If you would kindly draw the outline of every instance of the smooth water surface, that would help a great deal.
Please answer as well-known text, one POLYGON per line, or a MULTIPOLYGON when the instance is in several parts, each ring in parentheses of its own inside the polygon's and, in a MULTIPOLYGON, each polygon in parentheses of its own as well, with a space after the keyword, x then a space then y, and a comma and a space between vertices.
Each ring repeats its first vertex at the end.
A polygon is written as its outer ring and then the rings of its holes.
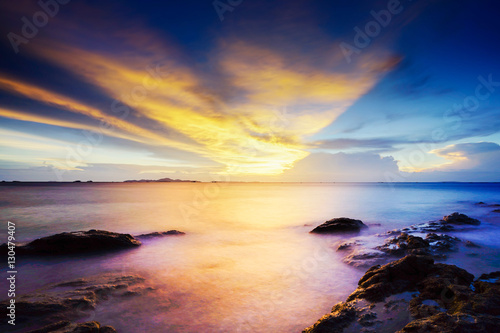
POLYGON ((457 210, 484 222, 477 230, 460 236, 480 244, 487 255, 476 258, 454 255, 449 260, 475 273, 500 268, 498 260, 500 214, 475 202, 500 203, 500 184, 436 183, 408 184, 360 183, 322 183, 316 184, 262 183, 75 183, 38 186, 0 186, 0 200, 2 228, 0 243, 5 241, 8 220, 16 223, 17 241, 24 241, 65 231, 100 229, 137 235, 144 233, 174 229, 185 231, 186 235, 145 240, 140 248, 97 256, 21 260, 18 266, 18 289, 21 293, 32 291, 47 284, 109 272, 141 275, 156 288, 154 292, 128 300, 109 299, 86 318, 111 325, 121 332, 298 332, 310 325, 353 291, 364 271, 343 264, 341 253, 336 252, 336 246, 347 235, 321 236, 307 233, 315 226, 331 218, 343 216, 360 219, 370 226, 361 235, 367 235, 438 219, 457 210))

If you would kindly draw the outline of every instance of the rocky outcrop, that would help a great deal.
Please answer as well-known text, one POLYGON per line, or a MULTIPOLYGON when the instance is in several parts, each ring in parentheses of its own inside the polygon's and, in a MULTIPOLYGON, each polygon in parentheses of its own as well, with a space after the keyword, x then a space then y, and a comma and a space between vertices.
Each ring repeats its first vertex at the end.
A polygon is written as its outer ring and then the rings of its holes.
MULTIPOLYGON (((383 244, 372 248, 363 248, 364 243, 356 240, 347 241, 338 245, 337 250, 350 253, 342 260, 346 263, 355 267, 367 268, 379 264, 385 264, 397 257, 403 257, 407 255, 425 255, 441 259, 446 258, 449 252, 456 251, 461 240, 456 237, 442 234, 428 233, 425 238, 408 234, 403 232, 397 236, 387 238, 383 244)), ((466 243, 465 246, 471 246, 466 243)))
POLYGON ((134 237, 138 238, 141 238, 146 239, 159 237, 177 235, 185 235, 185 233, 177 230, 168 230, 170 231, 160 232, 154 232, 146 234, 142 234, 134 237))
POLYGON ((450 215, 446 216, 443 217, 443 221, 448 224, 461 225, 478 225, 481 223, 478 219, 471 218, 464 214, 461 214, 457 212, 455 212, 450 215))
POLYGON ((473 275, 455 265, 436 264, 430 256, 410 255, 383 266, 375 266, 369 269, 360 280, 357 288, 345 301, 334 306, 331 313, 324 316, 313 325, 303 331, 308 333, 347 332, 437 332, 497 332, 500 327, 500 271, 484 275, 473 283, 473 275))
MULTIPOLYGON (((77 325, 72 322, 92 313, 100 302, 113 298, 117 299, 145 294, 155 290, 150 287, 144 285, 144 279, 138 276, 128 275, 123 276, 117 275, 106 275, 87 279, 79 279, 51 285, 33 293, 16 297, 15 308, 16 327, 24 331, 36 329, 34 332, 97 332, 102 333, 115 331, 111 328, 95 323, 89 323, 77 325)), ((2 301, 0 305, 0 316, 7 317, 7 311, 8 301, 2 301)), ((5 320, 0 325, 0 332, 8 328, 5 320)))
POLYGON ((66 321, 59 321, 59 322, 52 324, 46 326, 40 329, 27 332, 30 333, 48 333, 52 332, 57 333, 116 333, 117 331, 111 326, 103 326, 98 322, 95 321, 77 324, 66 321))
POLYGON ((457 251, 461 245, 468 247, 479 247, 478 245, 467 240, 463 241, 456 237, 436 232, 446 230, 446 231, 459 230, 450 223, 456 223, 463 226, 474 227, 480 222, 463 214, 455 213, 445 216, 442 220, 418 224, 405 228, 392 230, 382 234, 378 234, 374 236, 366 236, 349 239, 337 245, 337 250, 346 254, 343 261, 348 264, 355 267, 368 268, 374 265, 381 264, 385 264, 397 257, 402 257, 413 254, 430 256, 436 259, 446 259, 449 253, 457 251), (381 243, 378 239, 386 237, 382 244, 374 246, 377 243, 381 243), (370 248, 366 244, 371 244, 370 248))
MULTIPOLYGON (((129 234, 116 233, 102 230, 93 230, 85 231, 66 232, 46 237, 40 238, 23 245, 16 246, 15 252, 19 255, 62 255, 101 252, 113 250, 132 248, 142 245, 139 241, 129 234)), ((7 246, 5 243, 0 248, 0 252, 7 252, 7 246)))
POLYGON ((383 266, 378 265, 371 268, 365 273, 358 283, 358 288, 346 299, 349 301, 359 298, 365 299, 372 302, 377 302, 382 301, 385 297, 407 291, 414 291, 417 283, 427 276, 430 272, 434 262, 431 257, 411 255, 383 266))
POLYGON ((335 218, 325 222, 312 230, 311 233, 328 233, 349 232, 354 232, 359 231, 363 228, 367 228, 367 226, 360 220, 343 217, 335 218))
MULTIPOLYGON (((94 253, 133 248, 140 246, 141 242, 136 238, 147 239, 158 237, 178 235, 183 235, 186 233, 176 230, 171 230, 163 232, 156 232, 134 236, 127 234, 118 233, 102 230, 97 230, 93 229, 88 231, 83 231, 65 232, 37 239, 27 243, 17 243, 15 249, 16 255, 33 255, 37 256, 56 255, 72 255, 94 253)), ((5 243, 0 246, 0 254, 8 254, 8 248, 5 243)))
POLYGON ((457 212, 452 213, 452 214, 445 216, 440 220, 427 222, 418 224, 405 228, 401 229, 400 231, 409 233, 416 232, 445 232, 459 230, 465 227, 470 226, 475 226, 480 225, 481 222, 478 220, 457 212))

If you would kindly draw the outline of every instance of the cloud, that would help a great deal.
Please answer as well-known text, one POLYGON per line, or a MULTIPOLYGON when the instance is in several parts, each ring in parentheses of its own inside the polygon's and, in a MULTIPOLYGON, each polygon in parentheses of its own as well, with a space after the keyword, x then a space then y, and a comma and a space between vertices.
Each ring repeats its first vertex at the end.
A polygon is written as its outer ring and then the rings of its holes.
POLYGON ((363 182, 384 181, 386 172, 395 173, 399 172, 397 162, 391 157, 381 157, 380 155, 371 153, 356 153, 352 154, 338 153, 334 154, 324 153, 314 153, 295 164, 294 168, 285 172, 281 179, 288 181, 319 182, 325 181, 332 182, 363 182))
POLYGON ((435 169, 442 171, 459 170, 469 170, 473 169, 478 172, 498 172, 498 167, 500 164, 500 145, 492 142, 480 142, 478 143, 465 143, 450 145, 443 148, 431 151, 431 153, 451 161, 435 169))
MULTIPOLYGON (((113 30, 107 25, 107 34, 114 37, 104 46, 96 47, 82 40, 82 36, 71 34, 77 27, 66 21, 67 28, 54 31, 51 40, 40 38, 29 45, 31 55, 62 68, 95 87, 112 100, 119 101, 108 109, 103 109, 15 78, 0 75, 0 89, 69 112, 110 123, 114 128, 107 135, 148 145, 158 154, 158 147, 173 148, 192 153, 225 166, 224 172, 235 174, 280 174, 308 155, 308 137, 318 133, 329 125, 352 104, 374 86, 382 74, 395 66, 399 59, 365 55, 363 60, 346 72, 333 68, 326 69, 316 66, 317 55, 309 57, 302 52, 292 53, 242 39, 220 38, 214 46, 210 61, 214 68, 208 68, 192 63, 182 50, 152 31, 136 26, 132 29, 113 30), (126 116, 121 117, 113 112, 126 109, 126 116)), ((74 128, 76 124, 70 121, 59 121, 53 117, 36 115, 30 112, 4 109, 0 115, 8 118, 74 128)), ((96 19, 91 23, 94 27, 86 30, 86 36, 103 23, 96 19)))
POLYGON ((316 147, 322 149, 338 150, 361 149, 375 149, 379 151, 393 151, 398 149, 393 146, 404 143, 408 143, 408 141, 403 139, 381 138, 358 139, 348 138, 339 138, 337 139, 331 139, 318 141, 313 144, 316 147))

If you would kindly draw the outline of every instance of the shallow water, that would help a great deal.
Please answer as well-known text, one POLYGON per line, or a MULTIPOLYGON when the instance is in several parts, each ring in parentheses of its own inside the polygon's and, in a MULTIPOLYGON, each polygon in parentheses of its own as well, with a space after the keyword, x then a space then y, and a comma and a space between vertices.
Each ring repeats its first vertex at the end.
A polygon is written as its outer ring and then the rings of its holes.
MULTIPOLYGON (((346 184, 187 183, 97 184, 82 184, 0 187, 0 205, 2 213, 1 243, 6 237, 6 220, 16 222, 18 241, 26 241, 64 231, 99 229, 136 234, 174 229, 185 231, 186 235, 145 240, 140 248, 98 256, 79 258, 33 259, 21 261, 18 266, 18 290, 22 293, 32 291, 46 284, 108 272, 143 275, 156 289, 153 293, 127 300, 110 299, 98 307, 96 311, 85 313, 86 318, 114 326, 121 332, 297 332, 315 321, 354 290, 364 271, 343 264, 341 254, 335 251, 337 243, 349 236, 321 236, 308 234, 312 227, 334 217, 346 216, 362 220, 371 227, 362 231, 361 237, 436 219, 456 211, 478 218, 483 222, 479 228, 457 235, 481 245, 481 249, 468 249, 452 255, 448 261, 470 270, 474 274, 500 269, 499 255, 500 214, 492 212, 494 208, 475 205, 478 201, 500 204, 500 184, 433 183, 429 184, 346 184)), ((4 280, 0 287, 6 291, 4 280)))

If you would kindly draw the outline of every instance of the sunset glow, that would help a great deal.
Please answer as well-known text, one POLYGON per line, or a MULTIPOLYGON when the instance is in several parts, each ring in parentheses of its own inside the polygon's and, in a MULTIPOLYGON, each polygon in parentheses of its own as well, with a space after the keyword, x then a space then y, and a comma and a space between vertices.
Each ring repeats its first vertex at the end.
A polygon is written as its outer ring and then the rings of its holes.
MULTIPOLYGON (((130 14, 116 15, 108 20, 104 11, 82 4, 66 6, 65 14, 54 17, 42 33, 28 43, 17 45, 20 55, 9 55, 10 65, 0 67, 0 113, 4 129, 27 134, 33 130, 39 135, 67 142, 30 157, 30 149, 4 141, 4 179, 17 179, 12 167, 26 170, 43 167, 47 172, 33 176, 33 180, 68 180, 94 177, 84 168, 111 162, 116 155, 116 165, 154 165, 156 172, 208 180, 219 174, 231 175, 233 180, 273 180, 299 181, 307 179, 318 181, 355 180, 354 176, 339 176, 352 167, 347 160, 325 174, 325 170, 314 171, 313 154, 330 153, 331 159, 338 160, 338 153, 363 155, 361 160, 375 154, 381 159, 392 159, 398 176, 411 180, 414 172, 421 174, 467 159, 465 155, 439 154, 439 150, 452 144, 489 142, 498 144, 496 131, 472 132, 472 122, 480 124, 494 116, 494 112, 480 109, 465 122, 452 107, 461 95, 473 90, 476 83, 463 80, 459 86, 449 81, 445 67, 437 73, 420 74, 416 68, 427 65, 417 62, 418 54, 402 48, 406 25, 421 26, 418 16, 430 9, 422 5, 410 8, 393 19, 392 29, 352 54, 346 54, 345 42, 351 33, 331 28, 319 29, 299 20, 284 26, 278 37, 266 34, 265 28, 250 29, 235 22, 233 32, 227 27, 234 23, 214 21, 208 25, 216 28, 196 48, 185 38, 169 30, 169 25, 149 25, 137 19, 132 26, 127 25, 130 14), (15 70, 19 57, 26 57, 45 74, 35 76, 15 70), (310 165, 310 173, 323 176, 303 176, 293 169, 297 162, 303 160, 310 165), (408 93, 405 89, 422 89, 428 96, 402 101, 401 97, 408 93), (83 30, 75 15, 82 11, 94 17, 83 30), (55 179, 53 170, 79 167, 80 173, 66 173, 62 179, 55 179), (122 159, 116 146, 133 153, 134 159, 122 159), (446 134, 434 140, 433 133, 441 127, 446 134), (77 152, 79 145, 89 146, 85 154, 77 152), (431 75, 439 79, 434 83, 428 82, 431 75), (432 92, 438 88, 450 92, 432 92)), ((243 4, 230 20, 238 17, 250 27, 259 22, 243 4)), ((20 15, 38 9, 25 0, 26 7, 4 4, 4 9, 20 15)), ((498 103, 499 97, 493 91, 486 102, 494 108, 498 103)), ((395 170, 391 168, 373 175, 373 180, 384 180, 384 174, 395 170)), ((477 68, 474 73, 486 77, 489 73, 477 68)), ((313 13, 306 21, 323 19, 313 13)), ((278 13, 279 19, 287 21, 286 13, 278 13)), ((7 53, 12 46, 10 42, 3 45, 7 53)), ((150 168, 138 171, 146 174, 150 168)))

